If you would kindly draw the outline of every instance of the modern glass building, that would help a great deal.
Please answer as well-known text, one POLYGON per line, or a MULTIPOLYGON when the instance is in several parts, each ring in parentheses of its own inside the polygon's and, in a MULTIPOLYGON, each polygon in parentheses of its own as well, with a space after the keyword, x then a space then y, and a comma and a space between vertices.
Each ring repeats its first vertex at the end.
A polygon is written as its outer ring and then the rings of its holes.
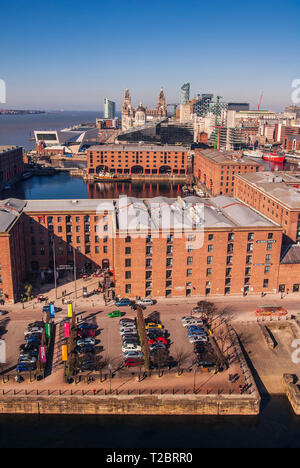
POLYGON ((180 104, 184 104, 183 105, 188 103, 190 99, 190 84, 188 81, 181 86, 180 99, 180 104))
POLYGON ((107 98, 105 98, 104 101, 104 118, 109 119, 113 119, 115 116, 115 102, 112 101, 107 98))

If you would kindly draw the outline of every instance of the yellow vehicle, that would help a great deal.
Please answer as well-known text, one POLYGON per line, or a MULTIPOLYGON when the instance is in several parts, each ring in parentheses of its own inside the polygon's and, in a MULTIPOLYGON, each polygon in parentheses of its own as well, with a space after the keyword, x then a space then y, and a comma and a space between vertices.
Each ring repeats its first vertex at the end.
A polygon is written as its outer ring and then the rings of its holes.
POLYGON ((162 329, 162 325, 160 324, 155 323, 151 322, 150 321, 147 325, 146 323, 145 329, 146 327, 146 330, 153 328, 155 328, 162 329))

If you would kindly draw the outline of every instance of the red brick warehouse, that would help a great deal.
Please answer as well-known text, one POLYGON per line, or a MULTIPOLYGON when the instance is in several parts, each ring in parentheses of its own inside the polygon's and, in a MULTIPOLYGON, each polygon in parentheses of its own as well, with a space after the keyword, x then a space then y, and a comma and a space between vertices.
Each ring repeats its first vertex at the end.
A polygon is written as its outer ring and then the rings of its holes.
POLYGON ((89 174, 97 174, 102 171, 118 174, 164 175, 162 174, 179 175, 186 175, 188 163, 188 149, 184 147, 165 145, 167 146, 127 145, 99 145, 88 148, 87 169, 89 174))
POLYGON ((194 176, 198 178, 200 182, 206 186, 210 190, 213 195, 232 195, 234 191, 235 177, 239 174, 252 173, 262 171, 263 166, 247 158, 238 157, 238 154, 228 151, 218 151, 211 149, 201 150, 203 149, 195 149, 194 166, 194 176))

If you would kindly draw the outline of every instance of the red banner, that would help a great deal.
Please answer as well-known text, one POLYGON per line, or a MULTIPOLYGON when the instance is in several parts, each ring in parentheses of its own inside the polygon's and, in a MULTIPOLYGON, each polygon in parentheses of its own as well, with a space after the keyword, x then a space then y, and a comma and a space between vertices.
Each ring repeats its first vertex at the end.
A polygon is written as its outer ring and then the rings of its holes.
POLYGON ((65 338, 69 338, 70 336, 70 327, 69 323, 66 323, 65 322, 64 327, 65 338))

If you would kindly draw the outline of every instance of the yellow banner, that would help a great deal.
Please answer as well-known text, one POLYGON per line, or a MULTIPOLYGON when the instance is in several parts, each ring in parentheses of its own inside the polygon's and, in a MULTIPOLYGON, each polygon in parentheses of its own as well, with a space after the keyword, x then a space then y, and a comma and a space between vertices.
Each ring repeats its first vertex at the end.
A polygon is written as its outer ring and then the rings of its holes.
POLYGON ((67 345, 63 345, 62 348, 62 361, 67 361, 68 359, 67 345))
POLYGON ((70 303, 67 304, 68 317, 71 318, 73 314, 73 311, 72 304, 70 303))

